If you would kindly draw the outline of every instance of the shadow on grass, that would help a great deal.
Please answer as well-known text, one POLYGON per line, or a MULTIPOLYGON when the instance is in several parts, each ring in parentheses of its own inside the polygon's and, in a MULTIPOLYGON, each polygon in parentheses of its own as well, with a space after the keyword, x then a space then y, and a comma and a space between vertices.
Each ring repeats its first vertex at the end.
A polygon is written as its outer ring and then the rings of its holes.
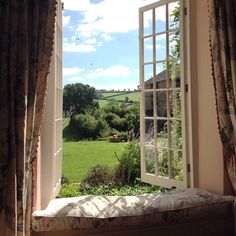
POLYGON ((78 139, 74 134, 69 125, 66 125, 63 129, 63 141, 67 142, 72 141, 78 141, 78 139))

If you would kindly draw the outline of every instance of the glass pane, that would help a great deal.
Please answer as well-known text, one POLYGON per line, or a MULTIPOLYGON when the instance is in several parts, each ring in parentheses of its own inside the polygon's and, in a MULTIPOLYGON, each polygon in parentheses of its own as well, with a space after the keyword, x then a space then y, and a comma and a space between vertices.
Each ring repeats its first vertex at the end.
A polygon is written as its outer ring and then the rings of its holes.
POLYGON ((155 28, 156 32, 154 33, 159 33, 165 31, 166 31, 166 5, 159 7, 155 9, 156 26, 155 24, 156 30, 155 28))
POLYGON ((157 120, 157 148, 167 148, 168 146, 168 140, 167 123, 169 121, 165 120, 157 120))
POLYGON ((145 65, 144 68, 144 75, 145 89, 152 89, 153 87, 153 64, 147 64, 149 65, 145 65))
POLYGON ((167 110, 166 95, 166 91, 160 91, 156 92, 156 98, 157 112, 157 116, 160 117, 167 117, 167 110))
POLYGON ((143 23, 144 27, 143 32, 144 30, 144 36, 147 35, 151 35, 153 33, 152 30, 152 10, 150 10, 143 13, 143 23))
POLYGON ((146 173, 155 174, 155 157, 154 148, 152 147, 145 147, 145 153, 146 169, 146 173))
POLYGON ((176 90, 171 90, 173 91, 169 91, 169 97, 170 111, 170 115, 171 117, 180 118, 181 116, 181 92, 176 90))
POLYGON ((178 149, 182 149, 182 125, 181 120, 173 120, 171 121, 170 122, 171 139, 170 141, 171 145, 172 148, 178 149))
POLYGON ((165 177, 169 176, 168 165, 168 150, 166 149, 158 149, 157 152, 157 167, 158 175, 161 176, 167 176, 165 177))
POLYGON ((160 34, 162 35, 157 35, 156 38, 156 59, 157 61, 161 61, 166 59, 166 34, 160 34))
POLYGON ((159 149, 168 148, 168 140, 167 123, 169 121, 165 120, 157 120, 157 148, 159 149))
POLYGON ((180 71, 180 66, 179 62, 176 62, 172 61, 170 62, 169 63, 169 72, 168 70, 169 78, 170 78, 169 81, 169 87, 172 88, 180 88, 181 84, 180 71))
POLYGON ((145 123, 145 144, 148 145, 153 145, 154 143, 153 144, 154 136, 154 121, 152 120, 147 120, 146 118, 145 123))
POLYGON ((145 116, 148 117, 152 117, 154 116, 153 107, 153 92, 145 92, 145 116))
POLYGON ((179 28, 180 22, 180 6, 179 1, 175 1, 177 2, 173 2, 169 4, 168 5, 168 9, 169 25, 169 29, 172 30, 178 28, 179 28))
POLYGON ((177 32, 170 33, 168 37, 169 37, 169 59, 172 60, 177 60, 177 62, 180 58, 180 36, 179 31, 175 31, 177 32))
POLYGON ((145 38, 144 41, 144 62, 153 62, 153 38, 151 37, 147 38, 145 38))
POLYGON ((164 63, 157 63, 156 65, 157 77, 156 75, 157 79, 156 88, 166 88, 166 63, 162 62, 164 63))
POLYGON ((183 180, 183 166, 182 151, 177 151, 175 150, 170 152, 171 160, 171 175, 173 179, 179 180, 183 180))

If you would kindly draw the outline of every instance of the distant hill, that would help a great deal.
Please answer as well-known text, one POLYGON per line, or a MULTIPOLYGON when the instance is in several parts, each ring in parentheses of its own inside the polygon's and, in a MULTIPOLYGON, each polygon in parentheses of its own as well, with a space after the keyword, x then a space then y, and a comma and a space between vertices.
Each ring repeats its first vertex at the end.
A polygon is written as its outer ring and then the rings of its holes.
POLYGON ((126 99, 127 96, 128 98, 128 103, 133 104, 131 103, 139 102, 139 96, 140 92, 138 91, 118 91, 110 92, 112 91, 107 92, 101 91, 103 92, 97 91, 99 106, 102 107, 111 101, 115 101, 114 100, 121 102, 127 102, 126 99))

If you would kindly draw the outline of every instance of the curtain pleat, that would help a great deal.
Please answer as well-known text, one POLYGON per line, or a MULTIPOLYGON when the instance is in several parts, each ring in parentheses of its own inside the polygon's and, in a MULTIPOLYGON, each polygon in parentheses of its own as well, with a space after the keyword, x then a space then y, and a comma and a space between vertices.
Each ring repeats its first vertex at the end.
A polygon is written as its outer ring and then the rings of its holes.
POLYGON ((49 70, 53 46, 55 17, 56 11, 56 0, 0 0, 0 92, 1 96, 0 103, 0 227, 0 235, 30 235, 32 204, 32 164, 37 155, 37 146, 41 128, 47 82, 47 77, 49 70))
POLYGON ((209 30, 210 38, 210 44, 212 63, 212 72, 215 88, 216 106, 218 118, 218 125, 221 139, 223 146, 224 161, 226 170, 233 188, 236 194, 236 4, 235 0, 208 0, 210 26, 209 30))

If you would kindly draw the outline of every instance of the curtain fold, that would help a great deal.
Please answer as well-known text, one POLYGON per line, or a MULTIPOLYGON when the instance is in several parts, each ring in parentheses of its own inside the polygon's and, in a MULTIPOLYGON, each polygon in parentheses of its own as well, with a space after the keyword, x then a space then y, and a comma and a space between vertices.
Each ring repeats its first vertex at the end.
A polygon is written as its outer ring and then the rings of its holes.
POLYGON ((32 202, 32 164, 36 156, 38 140, 42 123, 42 118, 44 110, 44 103, 49 69, 53 45, 56 8, 56 0, 0 0, 0 92, 1 96, 0 101, 0 235, 30 235, 32 202))
POLYGON ((210 37, 210 44, 212 63, 212 72, 215 89, 216 104, 218 119, 218 125, 221 139, 223 146, 224 161, 226 170, 233 188, 236 194, 236 4, 235 0, 208 0, 209 17, 210 25, 209 31, 210 37))

